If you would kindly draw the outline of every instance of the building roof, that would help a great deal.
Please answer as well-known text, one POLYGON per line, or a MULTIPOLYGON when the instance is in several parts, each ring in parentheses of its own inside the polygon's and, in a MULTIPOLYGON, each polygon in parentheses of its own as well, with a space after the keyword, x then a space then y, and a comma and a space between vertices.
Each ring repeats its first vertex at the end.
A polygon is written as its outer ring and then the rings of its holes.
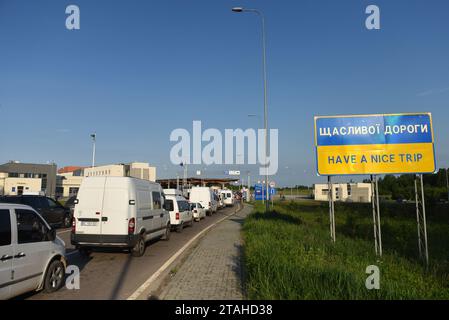
POLYGON ((86 167, 76 166, 68 166, 58 169, 57 173, 59 174, 68 173, 81 169, 83 169, 86 167))
MULTIPOLYGON (((201 185, 205 184, 206 185, 220 185, 222 184, 227 185, 240 180, 237 178, 207 178, 189 177, 191 178, 187 178, 187 184, 194 185, 201 185)), ((161 184, 161 186, 165 188, 169 185, 174 186, 177 184, 178 179, 177 178, 173 178, 171 179, 158 179, 157 182, 161 184)), ((179 183, 182 184, 183 182, 183 178, 179 178, 179 183)))

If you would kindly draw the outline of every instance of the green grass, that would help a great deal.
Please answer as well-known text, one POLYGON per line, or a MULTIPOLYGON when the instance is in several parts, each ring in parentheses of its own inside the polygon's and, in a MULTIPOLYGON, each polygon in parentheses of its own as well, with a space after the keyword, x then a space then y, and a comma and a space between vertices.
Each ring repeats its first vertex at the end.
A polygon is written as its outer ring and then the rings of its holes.
POLYGON ((429 269, 425 268, 418 257, 416 220, 412 205, 384 204, 381 209, 384 255, 379 261, 374 252, 372 219, 370 205, 358 204, 336 204, 336 227, 337 243, 331 243, 329 235, 328 212, 327 204, 309 201, 303 202, 291 202, 276 202, 273 212, 265 214, 261 205, 257 204, 253 212, 246 220, 243 228, 245 245, 244 249, 246 270, 246 290, 249 299, 449 299, 449 211, 447 207, 429 207, 428 228, 431 263, 429 269), (365 286, 366 275, 365 270, 368 265, 376 265, 381 269, 380 290, 367 290, 365 286))

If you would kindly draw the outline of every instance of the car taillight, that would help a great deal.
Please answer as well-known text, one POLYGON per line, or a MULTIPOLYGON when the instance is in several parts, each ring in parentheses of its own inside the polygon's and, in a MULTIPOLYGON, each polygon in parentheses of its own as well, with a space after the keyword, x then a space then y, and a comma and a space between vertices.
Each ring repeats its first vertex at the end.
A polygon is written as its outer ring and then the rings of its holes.
POLYGON ((134 234, 135 228, 135 220, 136 219, 133 218, 129 219, 128 228, 128 234, 134 234))
POLYGON ((71 231, 72 233, 76 233, 76 218, 73 217, 72 220, 72 226, 71 231))
POLYGON ((177 212, 176 215, 176 220, 179 220, 180 216, 179 218, 179 212, 177 212))

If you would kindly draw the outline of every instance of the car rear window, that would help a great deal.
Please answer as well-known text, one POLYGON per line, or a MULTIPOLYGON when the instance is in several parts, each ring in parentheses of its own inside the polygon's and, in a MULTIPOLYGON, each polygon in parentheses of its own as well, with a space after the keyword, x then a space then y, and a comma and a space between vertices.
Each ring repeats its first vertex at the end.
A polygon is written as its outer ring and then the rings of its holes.
POLYGON ((166 204, 165 204, 168 211, 173 211, 174 209, 174 207, 173 200, 167 199, 166 202, 166 204))
POLYGON ((10 245, 11 243, 11 226, 10 215, 10 211, 6 209, 2 209, 1 211, 0 209, 0 246, 10 245))
POLYGON ((181 212, 185 211, 189 211, 190 209, 189 203, 186 201, 177 201, 179 210, 181 212))

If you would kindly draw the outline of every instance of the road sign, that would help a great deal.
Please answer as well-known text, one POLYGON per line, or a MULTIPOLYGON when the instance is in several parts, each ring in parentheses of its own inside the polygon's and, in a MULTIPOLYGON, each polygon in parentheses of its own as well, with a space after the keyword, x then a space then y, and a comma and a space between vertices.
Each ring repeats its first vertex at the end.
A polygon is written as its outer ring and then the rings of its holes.
POLYGON ((271 181, 269 184, 269 185, 271 188, 275 188, 276 184, 274 181, 271 181))
POLYGON ((433 173, 436 168, 434 152, 434 140, 431 113, 416 113, 414 114, 382 114, 315 117, 315 140, 317 163, 317 171, 319 175, 390 174, 413 173, 433 173))
MULTIPOLYGON (((254 191, 255 196, 255 200, 267 200, 266 193, 266 186, 263 184, 256 184, 254 187, 255 193, 254 191)), ((270 187, 268 190, 268 198, 272 198, 269 196, 277 194, 276 193, 276 189, 270 187)))

